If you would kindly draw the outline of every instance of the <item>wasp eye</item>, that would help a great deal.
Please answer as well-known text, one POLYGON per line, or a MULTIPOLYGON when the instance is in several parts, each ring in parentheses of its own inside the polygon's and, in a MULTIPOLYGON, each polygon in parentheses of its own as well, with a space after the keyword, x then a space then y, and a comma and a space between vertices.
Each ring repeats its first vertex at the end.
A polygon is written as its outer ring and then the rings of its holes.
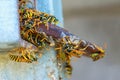
POLYGON ((91 54, 91 57, 95 57, 98 56, 98 53, 95 53, 91 54))
POLYGON ((100 59, 100 57, 98 53, 95 53, 91 54, 91 59, 92 57, 93 61, 95 61, 99 59, 100 59))

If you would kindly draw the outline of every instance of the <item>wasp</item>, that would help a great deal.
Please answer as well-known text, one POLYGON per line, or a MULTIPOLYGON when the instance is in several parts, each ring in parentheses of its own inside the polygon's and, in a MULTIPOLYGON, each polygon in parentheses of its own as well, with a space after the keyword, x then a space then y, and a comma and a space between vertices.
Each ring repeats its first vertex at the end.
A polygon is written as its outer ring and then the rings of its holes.
POLYGON ((30 56, 31 58, 28 57, 28 55, 25 55, 26 58, 27 58, 27 60, 23 56, 19 56, 19 55, 12 55, 12 54, 9 54, 10 60, 15 61, 15 62, 27 62, 27 63, 32 63, 33 61, 37 61, 37 59, 32 56, 30 56), (33 58, 33 59, 32 59, 33 58))
POLYGON ((72 68, 71 64, 66 63, 65 66, 65 72, 67 77, 70 78, 71 77, 73 68, 72 68))
POLYGON ((56 17, 51 15, 47 15, 46 13, 42 13, 40 16, 40 21, 44 21, 43 22, 45 25, 46 26, 48 27, 48 23, 57 25, 59 22, 59 21, 56 17))
POLYGON ((23 39, 31 43, 36 46, 36 47, 40 49, 41 48, 45 47, 46 45, 50 45, 50 44, 49 40, 47 36, 44 32, 38 33, 34 30, 33 29, 29 29, 27 30, 23 31, 25 30, 21 30, 21 35, 22 39, 23 39))
POLYGON ((72 56, 74 56, 69 53, 70 52, 73 50, 71 50, 73 46, 68 46, 68 44, 64 42, 64 40, 60 41, 61 42, 58 41, 55 46, 55 50, 57 51, 57 55, 58 65, 59 63, 58 68, 60 65, 61 64, 62 65, 60 70, 63 70, 64 71, 66 76, 69 77, 72 75, 72 67, 70 63, 71 59, 72 56), (67 50, 68 52, 66 52, 67 50))
POLYGON ((79 51, 84 51, 84 55, 89 57, 93 59, 93 61, 96 61, 104 57, 105 53, 104 55, 105 52, 102 48, 96 45, 84 40, 79 40, 79 43, 78 41, 77 45, 75 49, 77 49, 79 51))
POLYGON ((28 48, 22 47, 18 47, 20 48, 16 48, 10 51, 9 56, 11 61, 12 60, 18 62, 25 62, 32 63, 33 61, 37 61, 37 59, 36 54, 37 50, 33 50, 28 48))

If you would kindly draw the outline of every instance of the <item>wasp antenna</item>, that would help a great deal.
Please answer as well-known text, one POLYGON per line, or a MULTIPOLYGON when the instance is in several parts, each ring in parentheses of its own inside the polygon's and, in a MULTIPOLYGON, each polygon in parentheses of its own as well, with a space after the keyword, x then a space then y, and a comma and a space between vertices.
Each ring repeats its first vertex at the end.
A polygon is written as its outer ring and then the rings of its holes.
POLYGON ((106 41, 103 45, 103 48, 104 50, 107 49, 107 45, 106 41))
POLYGON ((34 9, 36 9, 36 0, 34 0, 34 9))

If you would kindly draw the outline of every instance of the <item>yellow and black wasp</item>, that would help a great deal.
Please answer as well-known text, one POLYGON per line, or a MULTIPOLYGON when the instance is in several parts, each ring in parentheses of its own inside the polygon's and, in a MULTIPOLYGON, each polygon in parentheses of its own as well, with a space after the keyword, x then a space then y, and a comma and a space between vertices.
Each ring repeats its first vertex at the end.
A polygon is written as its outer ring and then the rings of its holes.
POLYGON ((18 48, 13 49, 10 51, 9 52, 10 61, 11 60, 18 62, 23 62, 32 63, 33 61, 37 61, 37 57, 36 54, 38 51, 30 48, 20 47, 18 48))
POLYGON ((31 54, 28 58, 28 55, 25 55, 24 57, 21 55, 17 55, 9 54, 10 60, 17 62, 23 62, 32 63, 33 61, 37 61, 37 58, 34 58, 31 54), (26 58, 25 59, 25 57, 26 57, 26 58), (30 57, 30 58, 29 59, 29 57, 30 57))

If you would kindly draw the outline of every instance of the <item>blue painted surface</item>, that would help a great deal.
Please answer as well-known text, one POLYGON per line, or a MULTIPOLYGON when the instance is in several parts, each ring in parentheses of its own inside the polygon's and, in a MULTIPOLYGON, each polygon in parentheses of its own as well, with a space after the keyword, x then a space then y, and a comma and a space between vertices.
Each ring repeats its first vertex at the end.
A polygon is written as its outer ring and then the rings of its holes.
POLYGON ((8 49, 8 48, 12 48, 17 45, 18 45, 17 42, 18 44, 20 38, 19 31, 18 20, 18 16, 17 12, 18 14, 17 7, 17 0, 0 0, 0 51, 4 51, 8 49), (13 45, 8 45, 11 44, 13 45))
POLYGON ((15 0, 0 0, 0 43, 8 43, 13 42, 13 43, 19 40, 19 33, 18 22, 17 7, 17 1, 15 0))
POLYGON ((62 7, 62 0, 54 0, 53 4, 54 8, 54 14, 52 15, 54 15, 59 19, 60 23, 60 25, 59 23, 60 27, 63 27, 64 25, 63 14, 62 10, 63 12, 62 7))

